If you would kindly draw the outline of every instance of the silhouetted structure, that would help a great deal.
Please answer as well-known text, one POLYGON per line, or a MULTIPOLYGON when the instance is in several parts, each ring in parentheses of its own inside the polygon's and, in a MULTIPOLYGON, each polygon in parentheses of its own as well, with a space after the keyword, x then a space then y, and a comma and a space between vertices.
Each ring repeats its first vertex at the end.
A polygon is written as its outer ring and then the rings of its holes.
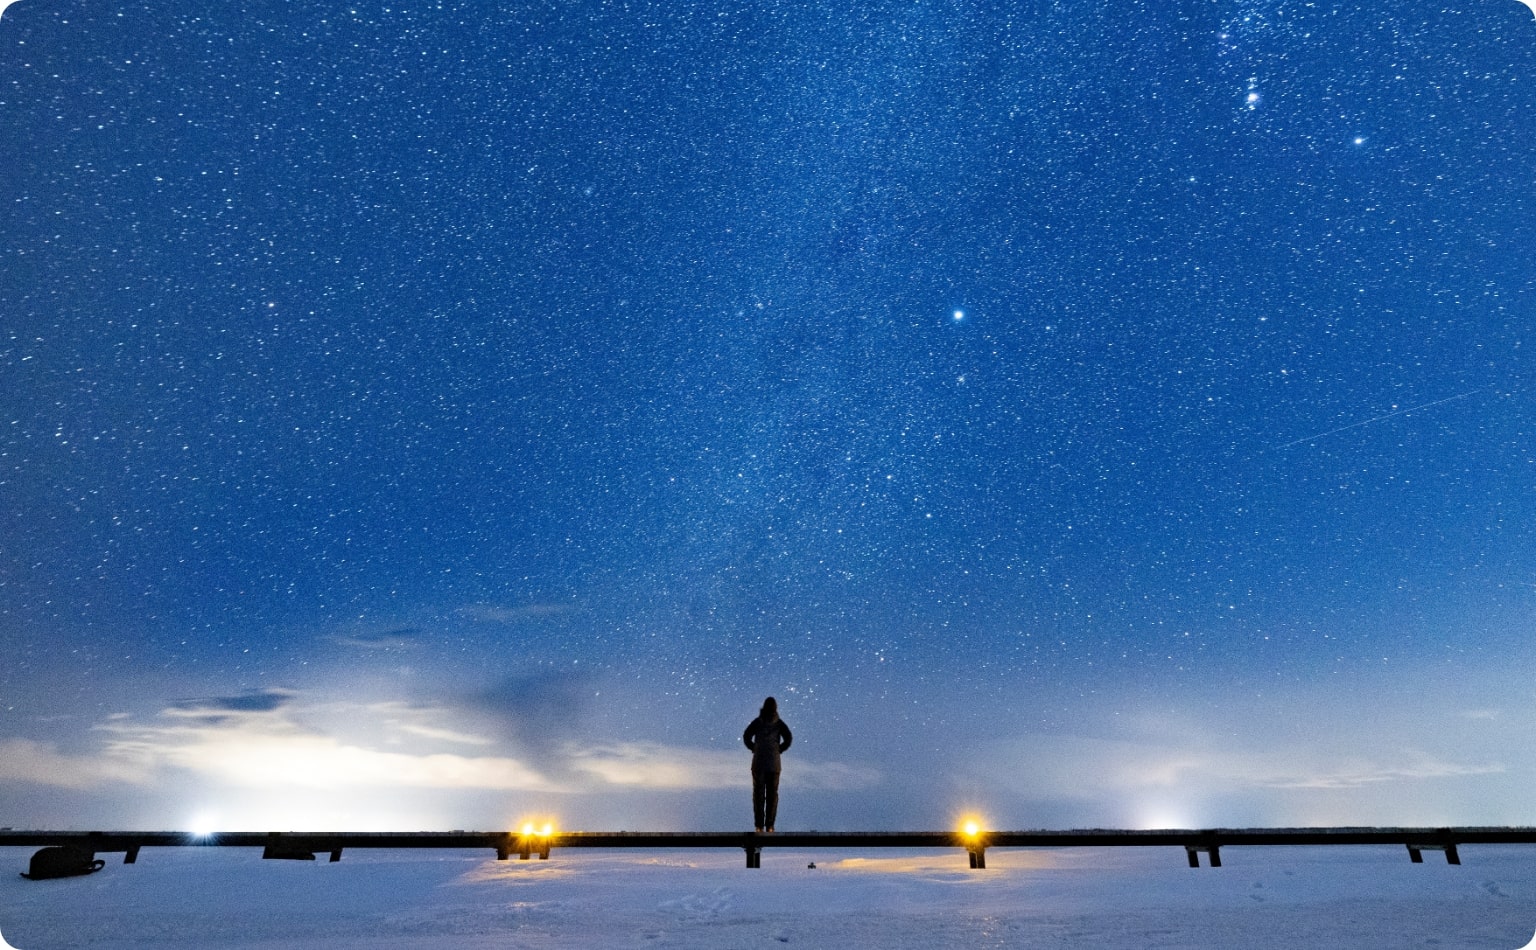
POLYGON ((21 876, 34 880, 50 879, 91 874, 105 866, 104 860, 96 859, 93 851, 74 845, 58 845, 43 848, 32 856, 28 871, 21 876))

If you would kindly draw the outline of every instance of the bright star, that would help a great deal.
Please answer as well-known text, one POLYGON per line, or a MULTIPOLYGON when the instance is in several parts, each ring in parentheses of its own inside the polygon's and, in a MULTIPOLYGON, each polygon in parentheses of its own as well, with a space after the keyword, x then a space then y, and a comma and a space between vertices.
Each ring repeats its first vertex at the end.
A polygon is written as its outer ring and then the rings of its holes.
POLYGON ((960 322, 964 320, 965 316, 964 310, 957 309, 952 312, 952 320, 955 322, 960 322))

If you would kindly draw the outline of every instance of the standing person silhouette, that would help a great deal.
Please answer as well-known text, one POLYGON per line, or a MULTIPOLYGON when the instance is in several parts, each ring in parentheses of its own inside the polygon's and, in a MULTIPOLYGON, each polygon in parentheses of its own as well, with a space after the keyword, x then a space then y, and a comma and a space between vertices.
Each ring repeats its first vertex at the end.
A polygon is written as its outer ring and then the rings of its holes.
POLYGON ((780 754, 790 748, 793 738, 790 728, 779 718, 776 700, 769 696, 764 702, 758 716, 747 727, 743 734, 744 745, 753 753, 752 761, 754 825, 756 833, 773 832, 778 802, 778 789, 781 770, 780 754))

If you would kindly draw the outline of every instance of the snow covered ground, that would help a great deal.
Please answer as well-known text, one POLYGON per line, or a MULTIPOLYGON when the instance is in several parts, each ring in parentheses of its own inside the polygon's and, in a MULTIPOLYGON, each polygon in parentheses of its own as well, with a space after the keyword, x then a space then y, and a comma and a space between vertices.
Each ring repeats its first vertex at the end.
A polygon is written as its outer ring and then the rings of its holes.
POLYGON ((556 851, 549 861, 496 861, 491 854, 425 851, 347 852, 340 863, 263 861, 254 849, 147 848, 132 867, 109 854, 107 868, 91 877, 34 882, 19 877, 33 849, 0 849, 0 934, 18 950, 98 948, 370 948, 776 948, 781 947, 932 948, 936 947, 1123 948, 1522 948, 1536 932, 1536 848, 1521 846, 1463 847, 1461 866, 1448 866, 1436 852, 1415 866, 1403 848, 1227 848, 1220 868, 1190 869, 1180 849, 989 850, 986 870, 970 870, 962 851, 763 851, 763 868, 749 871, 736 851, 556 851))

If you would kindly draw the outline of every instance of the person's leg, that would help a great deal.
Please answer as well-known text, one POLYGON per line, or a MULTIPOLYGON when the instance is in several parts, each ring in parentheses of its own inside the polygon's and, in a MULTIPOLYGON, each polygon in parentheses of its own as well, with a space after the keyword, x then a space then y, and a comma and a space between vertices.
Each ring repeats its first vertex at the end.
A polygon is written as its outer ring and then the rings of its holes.
POLYGON ((765 827, 764 823, 767 791, 767 775, 754 769, 752 773, 753 777, 753 803, 754 825, 755 830, 759 832, 763 831, 765 827))
POLYGON ((768 831, 774 831, 779 796, 778 791, 780 773, 777 769, 764 775, 765 799, 763 815, 764 821, 763 827, 768 831))

